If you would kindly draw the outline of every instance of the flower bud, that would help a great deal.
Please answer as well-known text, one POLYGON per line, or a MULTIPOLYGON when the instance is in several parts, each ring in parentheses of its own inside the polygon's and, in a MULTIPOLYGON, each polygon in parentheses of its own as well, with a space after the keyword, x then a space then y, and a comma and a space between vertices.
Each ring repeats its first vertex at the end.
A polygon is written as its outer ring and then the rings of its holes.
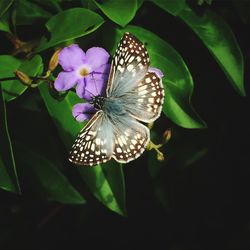
POLYGON ((163 138, 165 144, 166 143, 171 139, 171 133, 172 135, 171 129, 167 129, 163 134, 163 138))
POLYGON ((15 75, 23 84, 27 86, 31 86, 32 82, 32 79, 27 75, 21 71, 18 70, 14 72, 15 75))
POLYGON ((157 154, 157 160, 160 161, 164 161, 165 160, 164 155, 162 152, 158 151, 157 154))
POLYGON ((148 123, 148 125, 147 125, 150 130, 153 128, 154 122, 150 122, 152 123, 148 123))
POLYGON ((59 54, 61 50, 60 48, 56 50, 52 56, 50 60, 48 69, 49 71, 53 71, 57 66, 59 61, 59 54))

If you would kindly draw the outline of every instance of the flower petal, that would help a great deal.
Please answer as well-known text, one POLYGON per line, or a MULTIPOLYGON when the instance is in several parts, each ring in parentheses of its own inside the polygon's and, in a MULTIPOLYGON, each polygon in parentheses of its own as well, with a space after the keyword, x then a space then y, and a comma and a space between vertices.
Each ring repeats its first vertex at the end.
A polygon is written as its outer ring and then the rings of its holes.
POLYGON ((88 64, 92 69, 92 70, 96 70, 97 69, 104 64, 107 64, 109 58, 109 54, 108 53, 105 49, 98 47, 93 47, 89 49, 88 49, 86 53, 86 61, 88 64))
POLYGON ((73 44, 69 46, 62 49, 59 55, 59 63, 63 68, 65 71, 69 71, 76 70, 81 65, 82 65, 86 57, 85 53, 77 44, 73 44))
POLYGON ((104 64, 102 65, 91 73, 95 75, 95 77, 99 78, 108 79, 110 68, 110 64, 104 64))
POLYGON ((97 93, 95 90, 93 93, 91 88, 86 88, 87 84, 94 84, 94 81, 89 82, 91 81, 89 80, 91 76, 89 75, 85 77, 79 81, 78 82, 77 86, 76 87, 76 92, 79 97, 84 99, 88 101, 91 101, 93 96, 96 96, 97 94, 97 93))
POLYGON ((78 77, 74 71, 72 72, 63 72, 59 73, 59 74, 56 79, 54 83, 54 86, 57 91, 64 91, 69 89, 73 87, 76 83, 79 78, 78 77))
POLYGON ((84 98, 85 88, 86 84, 86 80, 85 77, 80 79, 79 79, 77 83, 76 90, 77 95, 81 98, 84 98))
POLYGON ((160 69, 150 67, 148 70, 149 72, 153 72, 160 78, 162 78, 164 75, 160 69))
POLYGON ((79 103, 75 105, 74 105, 72 110, 72 114, 77 121, 80 122, 84 121, 85 120, 89 120, 93 115, 96 111, 94 107, 91 104, 87 103, 79 103))
POLYGON ((106 81, 102 78, 99 76, 97 77, 90 75, 86 77, 86 84, 83 95, 82 95, 84 99, 85 99, 89 101, 91 100, 91 97, 100 95, 101 96, 105 96, 105 92, 106 86, 107 81, 106 81))
POLYGON ((105 96, 106 85, 108 78, 108 74, 110 69, 110 65, 109 64, 105 64, 98 68, 96 72, 90 74, 79 80, 76 88, 76 92, 79 97, 84 99, 88 101, 91 101, 92 97, 98 95, 105 96))

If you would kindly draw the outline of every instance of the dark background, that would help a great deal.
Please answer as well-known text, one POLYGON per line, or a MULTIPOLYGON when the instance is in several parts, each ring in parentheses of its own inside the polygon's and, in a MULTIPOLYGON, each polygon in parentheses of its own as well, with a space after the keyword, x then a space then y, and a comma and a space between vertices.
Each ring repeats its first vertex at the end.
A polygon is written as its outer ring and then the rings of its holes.
MULTIPOLYGON (((190 130, 177 127, 169 121, 167 125, 175 131, 171 140, 175 140, 175 132, 180 137, 179 142, 192 147, 193 144, 209 149, 207 154, 185 167, 180 166, 178 161, 166 161, 157 179, 153 181, 147 170, 146 157, 139 158, 134 167, 124 166, 126 184, 128 217, 122 217, 110 211, 103 206, 89 193, 85 194, 88 201, 87 205, 64 205, 54 202, 31 198, 25 195, 19 196, 0 190, 0 249, 7 249, 21 248, 30 249, 84 249, 94 249, 98 247, 105 249, 137 249, 141 248, 181 250, 192 249, 250 249, 249 233, 250 233, 249 217, 250 167, 250 148, 249 135, 250 131, 249 112, 250 49, 249 22, 243 20, 232 1, 214 1, 211 8, 225 19, 232 29, 242 50, 245 62, 245 85, 247 97, 242 97, 235 92, 224 74, 206 48, 187 26, 178 19, 171 16, 152 4, 144 2, 144 7, 138 13, 132 24, 139 25, 151 30, 174 46, 177 51, 181 54, 188 66, 193 77, 195 85, 192 101, 194 107, 208 125, 208 129, 200 130, 190 130), (163 194, 160 199, 156 194, 156 190, 161 190, 163 194)), ((9 108, 13 110, 16 105, 14 101, 9 108)), ((166 123, 166 118, 161 118, 160 123, 166 123)), ((25 27, 23 32, 31 33, 29 29, 25 27)), ((182 152, 176 154, 182 158, 182 152)), ((166 146, 165 151, 171 150, 166 146)))

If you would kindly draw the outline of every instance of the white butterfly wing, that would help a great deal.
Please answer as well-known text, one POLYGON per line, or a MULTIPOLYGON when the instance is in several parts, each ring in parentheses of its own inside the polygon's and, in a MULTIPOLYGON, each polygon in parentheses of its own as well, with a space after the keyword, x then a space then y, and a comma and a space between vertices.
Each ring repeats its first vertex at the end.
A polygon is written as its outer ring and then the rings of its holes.
POLYGON ((72 147, 72 149, 69 155, 69 160, 75 164, 80 165, 86 165, 90 166, 105 162, 111 159, 113 151, 113 126, 111 122, 104 113, 103 111, 98 111, 80 132, 77 137, 75 142, 72 147))
POLYGON ((129 116, 124 116, 119 119, 108 118, 102 111, 98 111, 81 131, 78 136, 74 144, 70 153, 69 160, 75 164, 80 165, 92 166, 98 164, 103 163, 111 159, 112 156, 117 161, 121 163, 126 163, 140 156, 144 151, 149 139, 149 132, 148 128, 129 116))
POLYGON ((164 100, 164 88, 162 84, 162 80, 153 72, 148 72, 140 83, 132 90, 121 97, 123 101, 124 105, 123 105, 126 112, 138 120, 148 123, 155 121, 159 117, 161 113, 162 107, 164 100))
POLYGON ((139 157, 144 151, 149 141, 150 136, 149 135, 149 129, 145 126, 137 121, 133 118, 127 115, 120 117, 120 119, 116 122, 115 126, 114 135, 114 144, 113 153, 112 157, 117 161, 121 163, 126 163, 139 157))
POLYGON ((118 97, 122 96, 132 90, 145 76, 148 70, 149 62, 149 58, 148 53, 146 49, 142 43, 135 37, 129 33, 126 32, 122 38, 119 44, 114 57, 111 64, 111 68, 108 82, 107 91, 107 96, 118 97))
POLYGON ((149 72, 149 68, 150 60, 146 49, 142 43, 135 37, 129 33, 125 33, 119 44, 112 62, 110 75, 109 78, 107 90, 107 97, 119 98, 119 102, 121 102, 125 111, 135 118, 146 123, 152 122, 159 117, 162 109, 162 105, 164 101, 164 90, 161 79, 153 72, 149 72))
POLYGON ((149 59, 147 51, 144 46, 139 40, 129 33, 125 33, 116 51, 111 67, 106 93, 109 100, 109 107, 96 113, 79 134, 74 144, 70 153, 70 161, 79 165, 86 165, 90 166, 105 162, 113 157, 117 162, 125 163, 137 158, 143 153, 149 141, 149 129, 145 126, 137 121, 149 122, 153 121, 159 117, 162 107, 164 96, 164 91, 161 80, 155 73, 148 71, 149 65, 149 59), (122 114, 114 113, 118 110, 122 110, 122 114))

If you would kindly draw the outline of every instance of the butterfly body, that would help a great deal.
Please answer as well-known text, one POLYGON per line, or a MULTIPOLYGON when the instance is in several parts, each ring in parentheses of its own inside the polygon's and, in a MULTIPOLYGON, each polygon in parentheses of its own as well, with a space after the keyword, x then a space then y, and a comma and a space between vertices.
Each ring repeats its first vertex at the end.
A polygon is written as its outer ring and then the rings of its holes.
POLYGON ((107 98, 105 103, 103 107, 104 112, 105 112, 110 116, 119 116, 127 114, 124 108, 124 104, 122 99, 118 98, 107 98))
POLYGON ((110 73, 106 91, 106 96, 93 96, 91 103, 97 109, 96 113, 82 130, 79 134, 72 148, 69 159, 74 164, 90 166, 105 162, 112 158, 121 163, 126 163, 139 157, 144 151, 149 141, 150 136, 149 129, 140 122, 149 123, 157 119, 160 115, 164 98, 164 89, 160 78, 156 73, 149 70, 149 57, 147 51, 144 46, 139 40, 129 33, 125 33, 116 51, 116 53, 112 61, 110 73))
POLYGON ((98 95, 97 96, 93 96, 91 102, 90 100, 90 104, 91 104, 93 105, 95 109, 100 110, 102 109, 106 100, 106 98, 102 96, 98 95))

